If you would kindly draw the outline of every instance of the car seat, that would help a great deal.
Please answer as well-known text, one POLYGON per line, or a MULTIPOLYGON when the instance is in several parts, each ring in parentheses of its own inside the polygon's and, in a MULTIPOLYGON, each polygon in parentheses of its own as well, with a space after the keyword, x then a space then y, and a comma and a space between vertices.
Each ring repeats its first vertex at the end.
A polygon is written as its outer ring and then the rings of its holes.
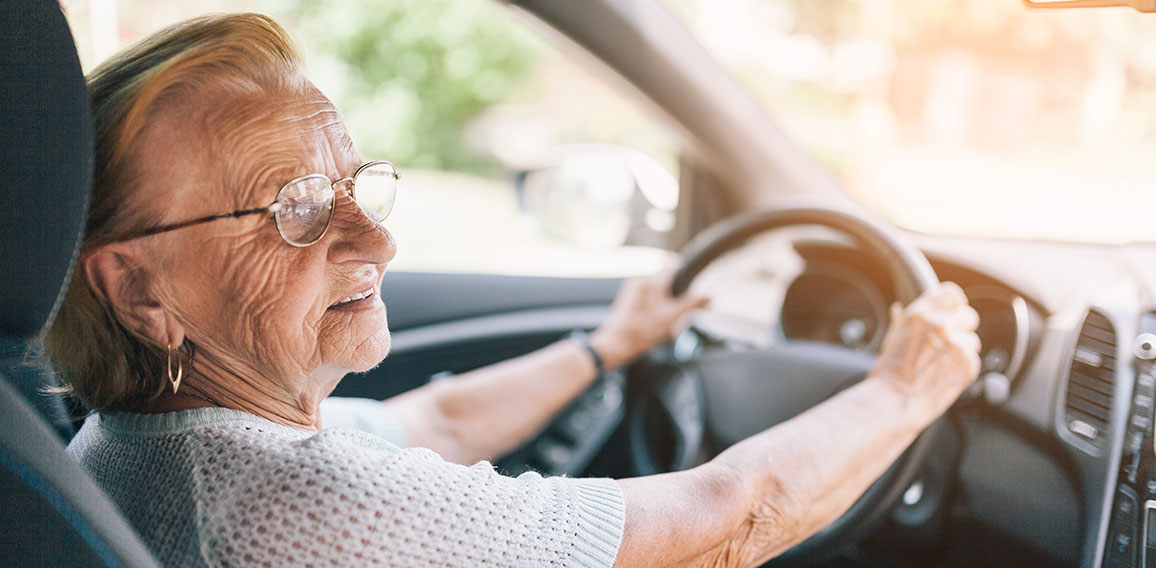
MULTIPOLYGON (((79 61, 69 28, 57 2, 52 0, 0 1, 0 169, 3 201, 0 212, 0 343, 6 352, 19 358, 27 345, 39 339, 51 321, 70 276, 83 228, 92 176, 93 155, 91 113, 79 61)), ((15 366, 0 366, 0 566, 101 566, 154 567, 158 564, 116 507, 67 453, 59 435, 11 381, 15 366)), ((37 373, 35 367, 20 367, 25 392, 36 399, 50 375, 37 373)))

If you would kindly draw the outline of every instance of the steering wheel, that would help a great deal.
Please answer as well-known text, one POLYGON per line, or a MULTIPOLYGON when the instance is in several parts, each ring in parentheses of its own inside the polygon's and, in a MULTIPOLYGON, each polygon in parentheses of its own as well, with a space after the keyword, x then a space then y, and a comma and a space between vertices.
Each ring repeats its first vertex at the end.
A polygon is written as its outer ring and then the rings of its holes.
MULTIPOLYGON (((734 351, 726 348, 706 351, 684 360, 650 368, 652 390, 637 403, 629 424, 634 464, 640 476, 689 467, 701 462, 704 439, 708 437, 721 449, 797 415, 867 376, 875 356, 840 346, 814 342, 788 341, 765 349, 734 351), (652 421, 647 421, 645 405, 658 406, 672 431, 664 434, 673 451, 655 449, 652 421)), ((724 220, 699 234, 683 250, 684 263, 673 279, 673 294, 686 292, 694 278, 716 259, 762 233, 789 226, 816 225, 831 228, 851 238, 862 251, 876 258, 891 274, 897 298, 906 305, 939 281, 927 259, 904 235, 886 225, 852 210, 812 203, 749 213, 724 220)), ((894 464, 840 518, 766 565, 816 564, 835 555, 847 545, 862 541, 893 506, 918 474, 936 435, 932 430, 945 427, 942 418, 923 432, 894 464)))

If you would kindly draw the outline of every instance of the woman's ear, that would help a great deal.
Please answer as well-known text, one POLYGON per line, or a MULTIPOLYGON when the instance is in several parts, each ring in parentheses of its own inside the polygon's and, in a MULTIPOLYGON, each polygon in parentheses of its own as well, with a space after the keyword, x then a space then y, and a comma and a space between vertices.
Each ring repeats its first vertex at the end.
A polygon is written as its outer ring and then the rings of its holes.
POLYGON ((86 254, 81 260, 89 288, 95 296, 107 302, 123 325, 162 348, 170 346, 176 348, 184 341, 184 329, 162 305, 150 286, 150 276, 144 268, 142 250, 134 243, 112 243, 98 248, 86 254))

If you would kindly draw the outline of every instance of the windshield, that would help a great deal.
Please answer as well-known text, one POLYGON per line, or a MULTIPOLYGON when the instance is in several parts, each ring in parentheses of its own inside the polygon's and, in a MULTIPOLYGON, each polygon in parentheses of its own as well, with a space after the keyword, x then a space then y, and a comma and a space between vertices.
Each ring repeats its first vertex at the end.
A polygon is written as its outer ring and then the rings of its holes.
POLYGON ((906 228, 934 234, 1112 243, 1156 240, 1148 206, 1156 194, 1156 17, 1123 9, 1029 11, 1017 0, 669 0, 670 6, 707 49, 745 83, 792 139, 840 176, 851 195, 906 228))

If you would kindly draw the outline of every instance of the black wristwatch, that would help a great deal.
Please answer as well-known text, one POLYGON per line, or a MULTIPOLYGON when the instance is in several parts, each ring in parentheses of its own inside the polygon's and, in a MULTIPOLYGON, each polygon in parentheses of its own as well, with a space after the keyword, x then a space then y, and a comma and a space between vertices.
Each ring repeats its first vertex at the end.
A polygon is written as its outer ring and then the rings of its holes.
POLYGON ((604 376, 606 372, 604 362, 599 354, 592 344, 589 336, 585 330, 581 329, 575 329, 569 334, 569 339, 577 343, 585 349, 589 354, 593 362, 596 369, 597 377, 600 378, 604 376))

